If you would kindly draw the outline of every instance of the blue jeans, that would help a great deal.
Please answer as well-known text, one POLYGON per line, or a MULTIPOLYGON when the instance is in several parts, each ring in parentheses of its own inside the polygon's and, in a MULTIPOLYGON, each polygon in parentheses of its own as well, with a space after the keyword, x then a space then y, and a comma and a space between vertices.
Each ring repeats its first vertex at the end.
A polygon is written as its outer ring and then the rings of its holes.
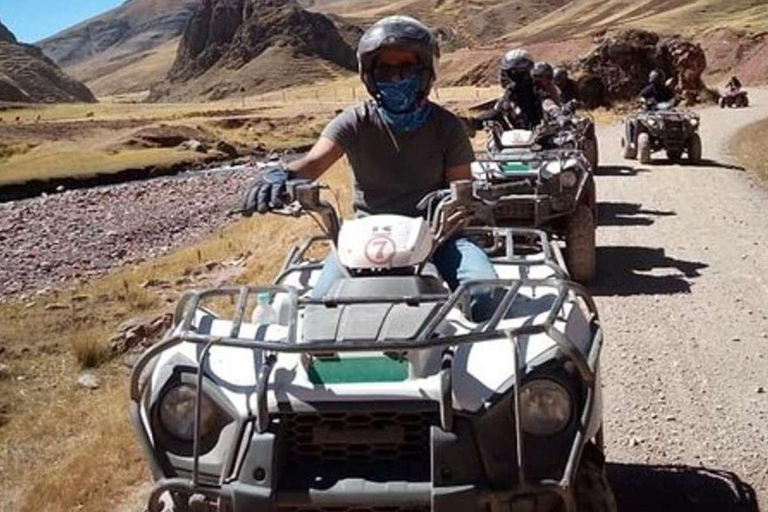
MULTIPOLYGON (((441 246, 434 254, 432 261, 451 289, 455 290, 461 283, 472 280, 497 279, 497 275, 494 268, 487 255, 481 248, 466 238, 454 238, 441 246)), ((334 252, 326 260, 323 268, 311 295, 315 299, 323 298, 337 280, 347 276, 334 252)), ((486 287, 476 287, 471 294, 471 305, 473 319, 478 322, 485 321, 491 317, 495 309, 497 301, 494 297, 492 290, 486 287)))

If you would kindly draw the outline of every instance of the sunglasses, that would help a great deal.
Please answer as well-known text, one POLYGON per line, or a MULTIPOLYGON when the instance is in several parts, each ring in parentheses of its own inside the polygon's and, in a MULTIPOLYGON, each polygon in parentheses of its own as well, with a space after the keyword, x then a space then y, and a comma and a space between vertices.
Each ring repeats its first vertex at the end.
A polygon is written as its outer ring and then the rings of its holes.
POLYGON ((373 77, 378 82, 392 82, 402 80, 417 75, 422 71, 422 67, 417 63, 403 63, 401 64, 392 65, 386 64, 378 64, 373 70, 373 77))

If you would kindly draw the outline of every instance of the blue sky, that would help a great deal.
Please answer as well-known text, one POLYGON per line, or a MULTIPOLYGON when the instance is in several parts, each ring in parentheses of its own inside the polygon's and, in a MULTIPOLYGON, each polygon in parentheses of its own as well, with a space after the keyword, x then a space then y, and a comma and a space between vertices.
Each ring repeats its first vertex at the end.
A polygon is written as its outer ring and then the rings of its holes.
POLYGON ((125 0, 0 0, 0 21, 10 29, 20 41, 30 43, 35 42, 121 4, 125 0))

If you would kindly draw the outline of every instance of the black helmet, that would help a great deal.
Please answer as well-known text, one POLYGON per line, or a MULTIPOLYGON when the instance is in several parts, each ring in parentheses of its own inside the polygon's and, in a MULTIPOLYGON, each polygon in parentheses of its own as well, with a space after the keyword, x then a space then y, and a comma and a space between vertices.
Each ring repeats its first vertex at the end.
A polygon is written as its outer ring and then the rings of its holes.
POLYGON ((566 81, 569 77, 568 70, 564 67, 560 66, 553 69, 553 77, 555 82, 561 83, 566 81))
POLYGON ((514 49, 509 51, 502 57, 501 64, 502 72, 506 72, 507 74, 526 73, 530 72, 534 66, 534 64, 528 52, 524 49, 514 49))
POLYGON ((531 73, 534 79, 553 79, 553 69, 551 65, 545 62, 539 62, 534 65, 531 73))
POLYGON ((651 84, 660 85, 664 83, 665 77, 664 72, 659 69, 655 69, 649 73, 649 81, 651 84))
POLYGON ((428 28, 416 19, 406 16, 389 16, 378 21, 365 32, 360 40, 357 53, 360 76, 368 91, 372 96, 377 97, 378 93, 373 75, 373 71, 377 57, 382 50, 392 48, 412 51, 416 54, 421 68, 422 95, 426 98, 437 75, 436 64, 440 56, 439 46, 437 40, 428 28))

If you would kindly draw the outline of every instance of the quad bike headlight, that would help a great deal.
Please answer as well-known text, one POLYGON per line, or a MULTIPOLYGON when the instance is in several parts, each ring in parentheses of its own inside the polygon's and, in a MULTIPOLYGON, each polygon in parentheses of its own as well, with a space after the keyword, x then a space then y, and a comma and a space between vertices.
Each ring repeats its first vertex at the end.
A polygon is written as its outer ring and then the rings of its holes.
MULTIPOLYGON (((197 392, 197 387, 189 384, 181 384, 168 390, 161 400, 159 406, 159 415, 163 428, 172 436, 182 441, 189 442, 193 441, 195 420, 195 404, 197 392)), ((203 393, 201 397, 201 411, 200 435, 203 439, 212 431, 216 424, 217 410, 210 398, 203 393)))
POLYGON ((561 183, 563 187, 568 188, 572 188, 576 186, 578 182, 578 179, 575 172, 566 170, 562 173, 560 177, 561 183))
POLYGON ((693 117, 689 119, 691 126, 696 127, 699 125, 699 120, 700 119, 693 117))
POLYGON ((563 386, 551 380, 543 379, 537 379, 527 383, 522 387, 520 399, 522 426, 524 431, 532 435, 544 437, 558 434, 568 426, 572 413, 572 402, 569 394, 563 386))

